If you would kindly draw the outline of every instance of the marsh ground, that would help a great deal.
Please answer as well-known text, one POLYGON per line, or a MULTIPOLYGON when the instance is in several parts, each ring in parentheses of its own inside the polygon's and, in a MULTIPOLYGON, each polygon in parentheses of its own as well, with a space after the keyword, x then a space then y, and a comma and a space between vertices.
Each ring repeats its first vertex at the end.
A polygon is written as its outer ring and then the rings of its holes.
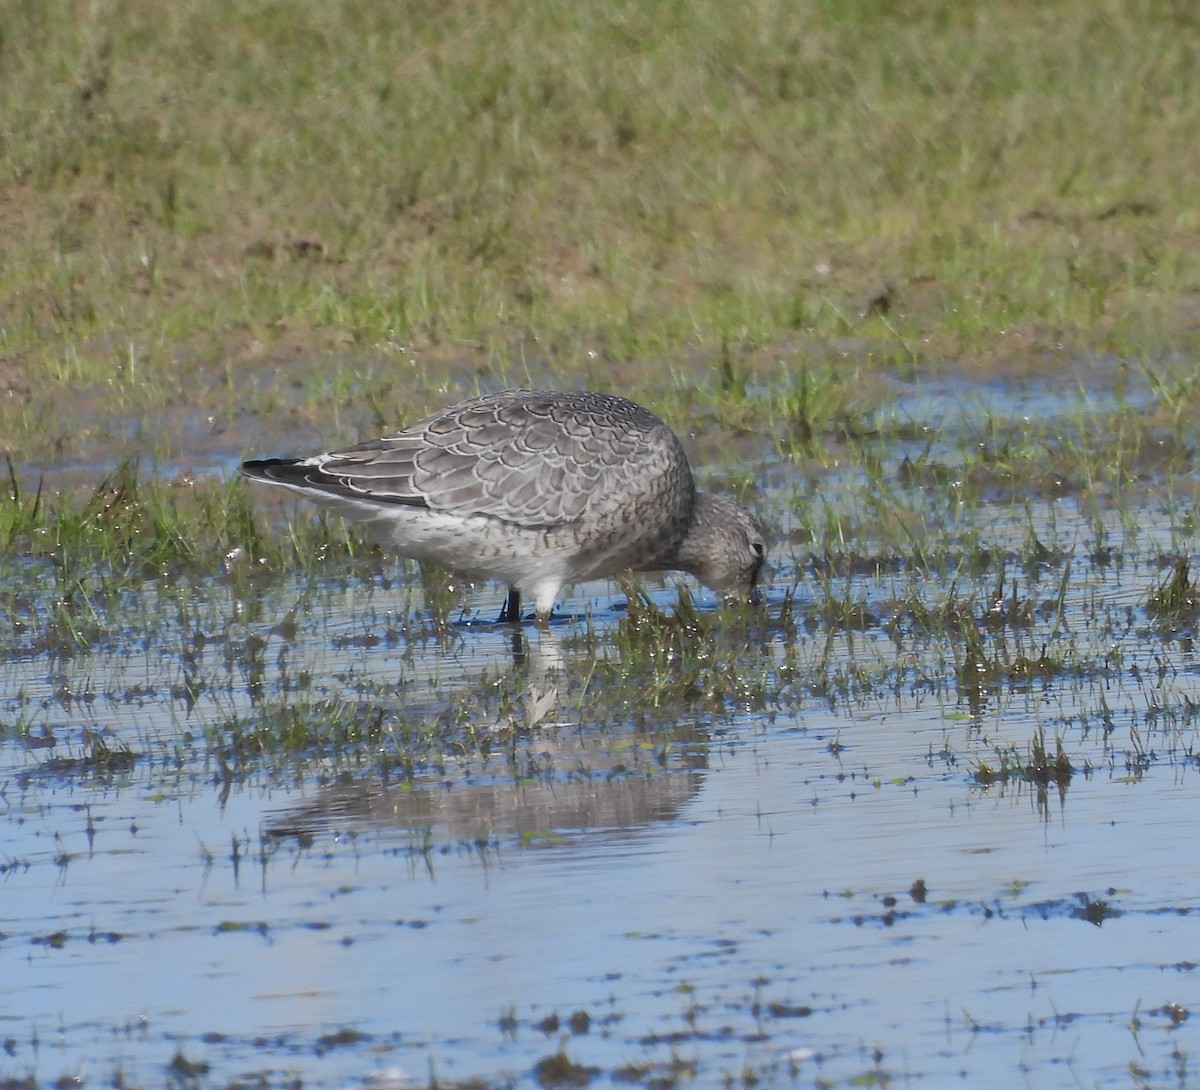
POLYGON ((0 442, 11 464, 0 520, 0 1079, 4 1086, 469 1085, 1192 1085, 1197 901, 1187 855, 1196 812, 1197 329, 1198 24, 1189 4, 866 5, 311 5, 10 4, 0 42, 0 442), (771 588, 762 614, 730 615, 668 582, 576 587, 548 634, 494 627, 501 593, 384 557, 339 524, 246 490, 232 470, 244 455, 308 451, 372 434, 465 393, 517 383, 610 388, 643 399, 684 434, 703 477, 752 501, 773 532, 771 588))

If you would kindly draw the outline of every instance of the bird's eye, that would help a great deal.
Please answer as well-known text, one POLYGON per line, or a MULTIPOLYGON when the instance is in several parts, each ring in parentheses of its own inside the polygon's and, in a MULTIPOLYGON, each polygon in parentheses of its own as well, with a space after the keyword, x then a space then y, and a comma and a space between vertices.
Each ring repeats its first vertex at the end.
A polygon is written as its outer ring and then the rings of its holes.
POLYGON ((750 547, 751 549, 757 557, 762 558, 764 554, 764 548, 763 543, 756 541, 750 543, 750 547))

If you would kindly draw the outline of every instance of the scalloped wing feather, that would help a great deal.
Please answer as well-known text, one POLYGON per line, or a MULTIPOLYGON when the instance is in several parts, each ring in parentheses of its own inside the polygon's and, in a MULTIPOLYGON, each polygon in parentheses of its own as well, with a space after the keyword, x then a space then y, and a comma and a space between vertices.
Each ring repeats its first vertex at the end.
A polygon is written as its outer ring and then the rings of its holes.
POLYGON ((305 460, 307 483, 341 495, 355 495, 381 502, 424 506, 449 513, 483 515, 530 529, 604 518, 619 507, 619 496, 628 496, 630 483, 652 490, 655 478, 688 472, 686 458, 674 434, 652 414, 622 399, 586 394, 566 398, 513 392, 460 403, 388 437, 305 460))

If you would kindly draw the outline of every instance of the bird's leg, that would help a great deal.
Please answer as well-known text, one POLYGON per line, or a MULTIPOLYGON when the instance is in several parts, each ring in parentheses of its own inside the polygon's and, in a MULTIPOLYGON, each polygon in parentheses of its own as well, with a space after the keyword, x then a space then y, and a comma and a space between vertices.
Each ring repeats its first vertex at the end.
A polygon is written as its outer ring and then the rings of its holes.
POLYGON ((516 588, 510 588, 508 596, 499 616, 498 623, 520 623, 521 619, 520 612, 520 596, 516 588))
POLYGON ((508 635, 513 662, 514 670, 519 671, 524 669, 528 662, 526 640, 524 629, 520 626, 514 626, 508 635))

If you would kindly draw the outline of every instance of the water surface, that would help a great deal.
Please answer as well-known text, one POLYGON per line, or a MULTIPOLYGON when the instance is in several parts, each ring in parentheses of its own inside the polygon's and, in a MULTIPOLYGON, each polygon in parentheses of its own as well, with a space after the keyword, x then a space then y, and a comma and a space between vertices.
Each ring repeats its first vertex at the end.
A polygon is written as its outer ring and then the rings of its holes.
MULTIPOLYGON (((1190 845, 1200 814, 1195 752, 1200 672, 1189 633, 1155 626, 1145 602, 1166 575, 1164 553, 1192 547, 1182 510, 1160 502, 1129 519, 1073 494, 985 502, 962 513, 962 532, 1008 558, 1001 585, 1031 607, 990 631, 981 616, 998 569, 889 567, 822 574, 803 544, 784 536, 762 628, 725 637, 714 603, 700 595, 715 667, 687 658, 687 642, 656 652, 622 643, 622 592, 608 583, 578 588, 549 634, 492 626, 501 591, 479 588, 438 627, 409 568, 397 564, 377 580, 350 575, 203 586, 148 582, 108 646, 74 656, 11 653, 0 672, 0 801, 0 1078, 5 1084, 346 1086, 366 1084, 599 1085, 1192 1085, 1200 911, 1190 845), (952 583, 1008 662, 1054 652, 1056 669, 970 681, 960 641, 916 621, 915 604, 943 604, 952 583), (1061 743, 1074 771, 1060 781, 1013 773, 984 786, 978 772, 1025 761, 1036 738, 1061 743), (829 624, 825 605, 836 594, 861 604, 861 625, 829 624), (1048 554, 1026 565, 1031 527, 1048 554), (98 763, 98 748, 130 758, 98 763)), ((948 422, 943 408, 983 395, 935 389, 900 407, 936 428, 937 456, 950 465, 974 414, 948 422)), ((785 530, 810 487, 785 460, 762 456, 761 506, 785 530)), ((834 513, 860 511, 862 480, 853 471, 821 481, 834 513)), ((932 524, 952 510, 927 479, 896 487, 932 524)), ((888 447, 893 468, 931 448, 921 436, 888 447)), ((649 583, 652 602, 675 609, 672 580, 649 583)), ((1017 417, 1031 404, 1024 385, 1008 406, 1017 417)), ((1092 411, 1075 399, 1064 416, 1092 411)))

